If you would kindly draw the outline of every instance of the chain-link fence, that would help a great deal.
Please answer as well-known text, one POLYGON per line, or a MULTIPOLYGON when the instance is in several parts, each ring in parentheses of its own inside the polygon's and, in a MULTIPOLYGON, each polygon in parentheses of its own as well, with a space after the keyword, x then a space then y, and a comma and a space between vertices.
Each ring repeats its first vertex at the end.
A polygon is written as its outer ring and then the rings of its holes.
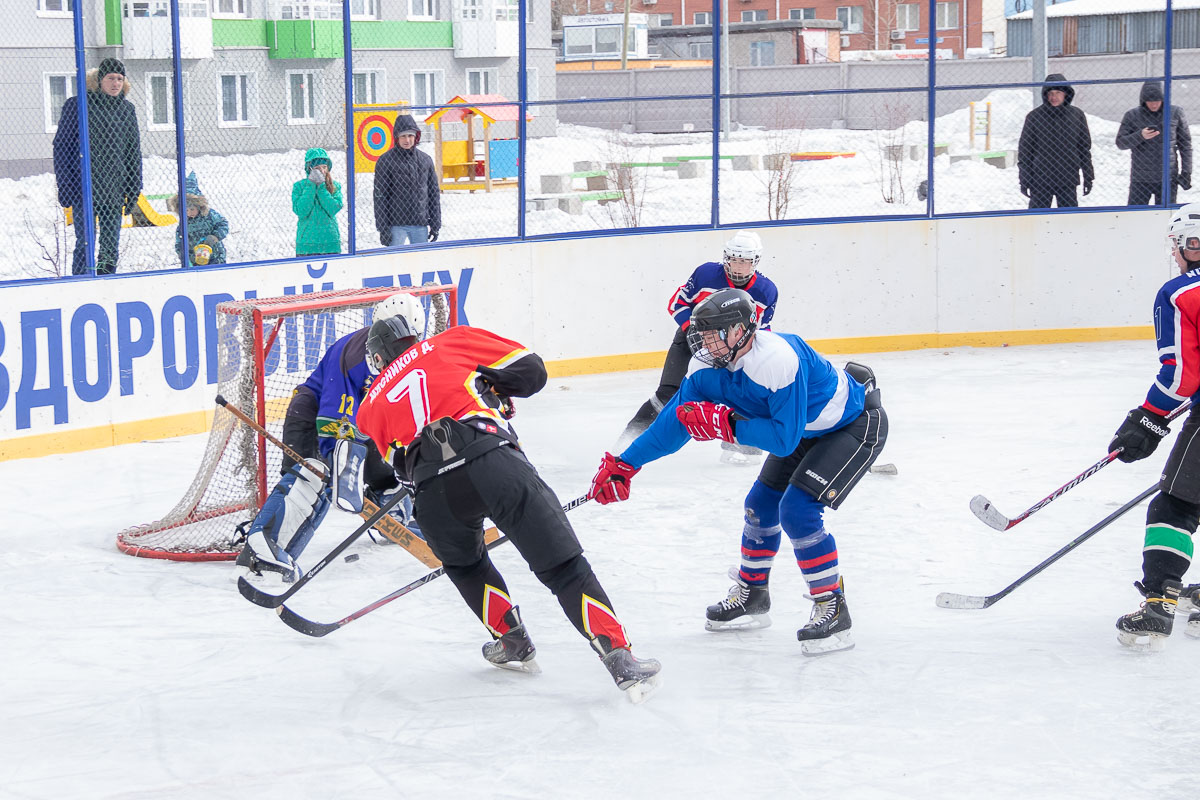
POLYGON ((0 169, 9 221, 1 280, 260 262, 479 240, 504 240, 602 231, 1012 212, 1032 208, 1145 206, 1188 201, 1192 169, 1190 119, 1200 66, 1200 9, 1063 3, 1047 6, 1045 33, 1038 36, 1024 0, 1000 13, 976 0, 827 7, 796 0, 691 3, 684 0, 527 0, 29 0, 10 17, 5 59, 16 101, 4 112, 0 169), (1035 40, 1049 57, 1033 59, 1035 40))

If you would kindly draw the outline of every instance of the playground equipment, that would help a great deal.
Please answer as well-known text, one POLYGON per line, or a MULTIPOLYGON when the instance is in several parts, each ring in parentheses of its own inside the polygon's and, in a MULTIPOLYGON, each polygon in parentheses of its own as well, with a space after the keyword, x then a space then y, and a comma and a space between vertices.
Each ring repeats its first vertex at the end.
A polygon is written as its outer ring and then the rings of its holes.
MULTIPOLYGON (((427 117, 423 122, 433 126, 435 141, 434 157, 443 190, 491 191, 496 186, 516 186, 519 166, 516 139, 492 139, 491 126, 499 122, 518 122, 519 107, 515 105, 478 105, 509 102, 503 95, 457 95, 443 107, 427 117), (442 125, 448 122, 462 122, 466 124, 466 140, 444 141, 442 125), (474 125, 476 117, 482 122, 482 138, 477 140, 474 125)), ((527 115, 527 121, 532 119, 532 115, 527 115)))
POLYGON ((976 146, 976 136, 981 135, 985 137, 984 151, 992 151, 991 125, 992 119, 991 102, 987 100, 985 108, 977 108, 978 104, 972 101, 969 105, 969 130, 970 149, 974 150, 976 146))
POLYGON ((385 153, 393 147, 393 128, 397 115, 408 110, 409 103, 405 101, 399 101, 395 103, 377 104, 357 104, 352 107, 355 136, 355 173, 374 173, 377 160, 385 153))
MULTIPOLYGON (((157 211, 150 203, 150 199, 162 200, 172 195, 166 194, 152 195, 148 197, 144 194, 140 194, 135 207, 128 209, 123 209, 122 222, 122 228, 141 227, 158 227, 174 225, 178 222, 177 217, 171 214, 157 211)), ((64 211, 67 226, 73 224, 73 209, 65 206, 64 211)))
POLYGON ((809 152, 794 152, 790 154, 791 161, 802 161, 825 160, 836 158, 847 158, 856 156, 856 151, 813 151, 809 152))

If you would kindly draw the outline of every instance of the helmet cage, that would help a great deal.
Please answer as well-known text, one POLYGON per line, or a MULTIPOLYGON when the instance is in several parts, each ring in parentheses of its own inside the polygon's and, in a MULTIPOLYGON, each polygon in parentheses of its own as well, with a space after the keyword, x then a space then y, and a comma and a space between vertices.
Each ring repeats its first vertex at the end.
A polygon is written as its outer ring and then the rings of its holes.
POLYGON ((728 366, 748 343, 757 326, 753 321, 748 326, 739 320, 726 327, 710 327, 700 328, 694 325, 689 327, 687 334, 687 342, 694 358, 708 365, 719 369, 728 366), (706 342, 704 334, 710 332, 717 332, 720 345, 711 349, 706 342), (736 342, 729 344, 729 336, 738 326, 742 326, 742 333, 736 342))

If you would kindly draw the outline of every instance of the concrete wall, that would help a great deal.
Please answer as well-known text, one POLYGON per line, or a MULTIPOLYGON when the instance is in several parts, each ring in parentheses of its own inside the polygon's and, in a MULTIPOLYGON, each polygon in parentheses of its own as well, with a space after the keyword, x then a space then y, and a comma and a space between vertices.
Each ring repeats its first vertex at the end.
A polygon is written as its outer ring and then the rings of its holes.
MULTIPOLYGON (((455 248, 260 266, 120 275, 94 280, 27 281, 0 287, 0 460, 79 448, 81 442, 127 441, 139 435, 162 435, 162 419, 213 408, 215 351, 208 328, 212 309, 219 300, 371 285, 418 285, 429 280, 460 284, 461 321, 494 329, 535 349, 561 374, 657 366, 673 332, 673 321, 663 311, 665 300, 697 263, 717 257, 730 231, 714 230, 455 248), (637 282, 614 279, 613 264, 640 264, 637 282)), ((1141 211, 761 228, 766 253, 761 268, 781 289, 774 329, 797 332, 822 347, 861 352, 919 347, 1147 337, 1153 295, 1172 270, 1160 247, 1168 211, 1141 211), (1073 267, 1082 251, 1096 254, 1083 270, 1073 267)), ((172 426, 173 436, 197 431, 172 426)))

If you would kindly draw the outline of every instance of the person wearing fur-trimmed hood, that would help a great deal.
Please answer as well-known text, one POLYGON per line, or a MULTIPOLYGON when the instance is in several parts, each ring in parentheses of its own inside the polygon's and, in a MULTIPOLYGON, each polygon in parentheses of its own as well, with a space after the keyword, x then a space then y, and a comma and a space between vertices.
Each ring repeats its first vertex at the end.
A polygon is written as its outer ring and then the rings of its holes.
MULTIPOLYGON (((185 196, 188 238, 188 266, 226 263, 227 256, 224 241, 230 230, 226 218, 210 206, 207 199, 200 190, 195 171, 189 173, 185 181, 185 196)), ((175 195, 167 200, 169 210, 180 214, 179 196, 175 195)), ((182 255, 182 222, 176 233, 176 251, 182 255)))
MULTIPOLYGON (((95 259, 96 274, 110 274, 116 271, 123 210, 132 208, 137 202, 142 190, 142 160, 139 129, 134 105, 127 99, 130 89, 123 63, 115 58, 105 58, 98 67, 87 72, 87 109, 93 209, 99 241, 95 259)), ((60 204, 79 212, 83 197, 82 155, 79 132, 78 98, 71 97, 65 102, 53 142, 53 159, 60 204)), ((78 275, 87 273, 84 219, 87 214, 73 213, 76 240, 71 273, 78 275)))

